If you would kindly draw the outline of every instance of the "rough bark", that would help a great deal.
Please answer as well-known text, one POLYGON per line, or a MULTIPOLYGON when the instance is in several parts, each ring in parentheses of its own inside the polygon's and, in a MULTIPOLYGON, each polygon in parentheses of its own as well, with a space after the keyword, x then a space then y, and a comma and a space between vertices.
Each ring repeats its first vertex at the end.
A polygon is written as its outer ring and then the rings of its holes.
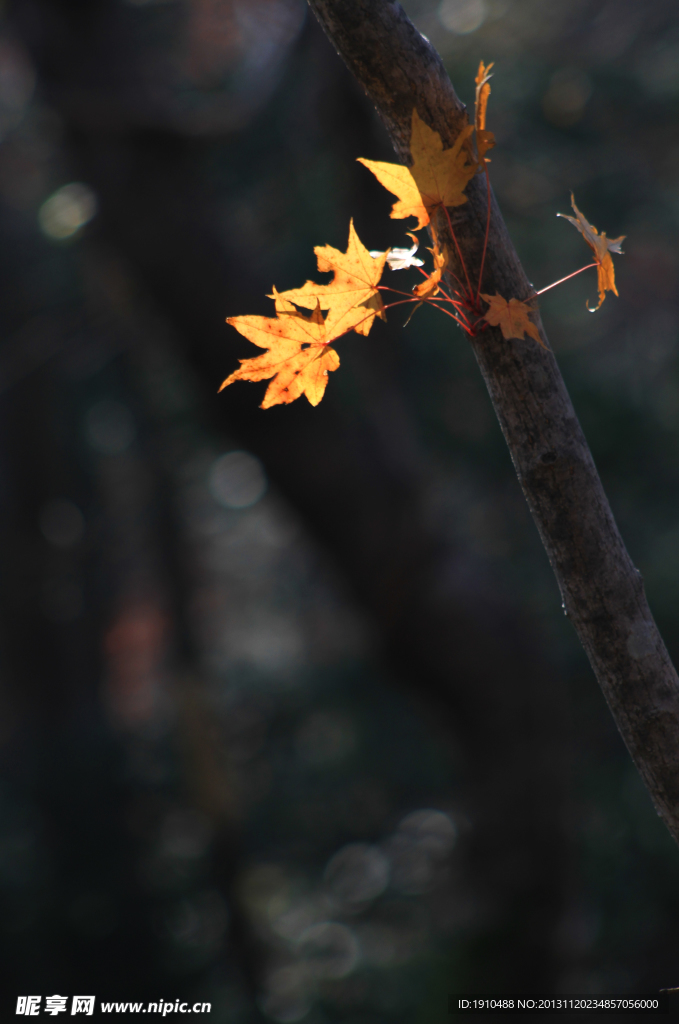
MULTIPOLYGON (((553 353, 530 340, 505 342, 497 328, 471 339, 518 476, 560 588, 565 609, 580 638, 624 740, 664 822, 679 843, 679 680, 648 606, 641 577, 626 551, 553 353)), ((375 105, 389 133, 400 161, 410 164, 409 139, 412 108, 443 138, 444 146, 451 146, 468 117, 435 50, 411 23, 398 3, 387 0, 308 0, 326 34, 375 105)), ((493 196, 491 200, 488 251, 484 262, 482 291, 523 298, 532 291, 493 196)), ((485 177, 477 175, 468 186, 468 203, 448 210, 469 276, 475 282, 480 272, 488 205, 485 177)), ((448 255, 454 270, 460 270, 454 245, 448 255)), ((441 217, 437 229, 444 238, 446 222, 441 217)))

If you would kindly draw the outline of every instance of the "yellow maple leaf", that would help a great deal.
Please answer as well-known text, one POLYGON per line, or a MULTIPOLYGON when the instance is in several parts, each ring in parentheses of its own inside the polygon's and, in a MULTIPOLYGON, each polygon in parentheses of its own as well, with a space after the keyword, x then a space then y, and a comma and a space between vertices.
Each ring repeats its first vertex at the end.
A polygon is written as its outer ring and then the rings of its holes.
POLYGON ((423 299, 435 296, 439 291, 442 277, 447 261, 446 255, 440 252, 436 243, 432 250, 434 269, 428 277, 413 289, 413 293, 418 299, 423 299))
POLYGON ((394 204, 390 216, 396 220, 412 216, 419 218, 416 231, 430 223, 431 213, 439 206, 455 207, 468 201, 463 191, 478 169, 478 165, 471 160, 467 142, 474 128, 471 124, 464 127, 451 149, 444 149, 440 135, 419 118, 417 110, 413 108, 410 147, 413 163, 410 168, 396 164, 358 158, 378 179, 384 187, 398 197, 398 202, 394 204))
POLYGON ((382 301, 377 285, 383 274, 388 251, 373 258, 357 236, 352 219, 350 227, 346 254, 328 245, 315 247, 319 272, 334 271, 334 276, 331 282, 322 285, 309 280, 300 288, 279 293, 281 297, 300 306, 313 309, 319 304, 321 309, 328 309, 325 325, 327 341, 331 341, 340 335, 352 329, 363 336, 368 334, 376 316, 386 319, 382 301))
POLYGON ((590 224, 575 204, 574 197, 571 192, 571 203, 576 216, 557 214, 570 222, 579 230, 594 253, 597 264, 599 303, 592 311, 599 309, 605 298, 606 291, 611 290, 617 297, 618 293, 615 283, 614 265, 610 253, 623 254, 620 245, 626 236, 621 236, 616 239, 608 239, 603 231, 600 235, 596 228, 590 224))
POLYGON ((486 117, 488 100, 491 90, 489 83, 491 68, 495 65, 491 62, 487 67, 481 60, 475 81, 476 87, 475 110, 475 120, 476 142, 479 161, 483 164, 490 162, 485 159, 485 153, 496 144, 493 133, 486 130, 486 117))
POLYGON ((544 348, 546 347, 541 338, 537 327, 529 318, 531 310, 528 305, 514 298, 508 301, 498 294, 494 296, 482 293, 481 297, 490 305, 483 318, 492 326, 500 326, 504 338, 509 339, 513 338, 522 339, 527 333, 544 348))
POLYGON ((273 377, 260 408, 268 408, 276 404, 287 404, 305 394, 311 404, 315 406, 321 401, 328 381, 328 373, 339 368, 339 358, 335 349, 328 345, 325 322, 318 304, 310 317, 302 315, 293 304, 282 298, 274 290, 277 318, 248 315, 227 318, 227 322, 252 342, 269 351, 259 356, 240 360, 241 366, 222 383, 220 390, 237 380, 259 381, 273 377))

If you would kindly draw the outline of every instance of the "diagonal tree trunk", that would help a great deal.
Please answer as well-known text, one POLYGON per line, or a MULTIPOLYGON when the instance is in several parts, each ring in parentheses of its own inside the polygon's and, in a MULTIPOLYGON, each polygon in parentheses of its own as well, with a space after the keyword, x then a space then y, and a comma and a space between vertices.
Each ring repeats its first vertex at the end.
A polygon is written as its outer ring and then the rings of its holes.
MULTIPOLYGON (((471 340, 525 495, 559 585, 565 610, 580 638, 624 740, 658 810, 675 839, 679 843, 679 680, 647 604, 641 576, 627 553, 553 353, 529 340, 506 342, 496 327, 471 340)), ((410 165, 409 140, 413 106, 450 148, 467 120, 466 109, 458 98, 436 51, 411 23, 398 3, 387 0, 308 0, 326 34, 377 108, 400 160, 410 165)), ((525 299, 532 291, 496 203, 491 196, 488 249, 483 267, 482 291, 525 299)), ((469 184, 467 204, 448 210, 470 279, 476 281, 480 275, 488 206, 485 177, 478 175, 469 184)), ((448 264, 460 272, 459 256, 448 233, 448 264)), ((441 218, 437 231, 446 244, 446 222, 441 218)))

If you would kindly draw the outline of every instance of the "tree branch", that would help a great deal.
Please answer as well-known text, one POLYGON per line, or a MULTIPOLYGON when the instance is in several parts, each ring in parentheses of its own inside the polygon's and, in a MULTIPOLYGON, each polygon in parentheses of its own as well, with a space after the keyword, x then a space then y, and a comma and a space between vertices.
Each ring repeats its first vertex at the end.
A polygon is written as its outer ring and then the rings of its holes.
MULTIPOLYGON (((627 553, 553 353, 528 340, 506 342, 496 327, 471 340, 526 498, 558 582, 566 612, 577 631, 624 740, 662 818, 679 844, 679 680, 647 604, 641 577, 627 553)), ((467 121, 466 109, 456 94, 436 51, 409 21, 399 4, 390 0, 308 0, 326 34, 379 111, 400 160, 410 165, 409 141, 412 109, 441 135, 445 147, 450 147, 467 121)), ((521 298, 533 293, 493 196, 487 250, 483 271, 483 291, 521 298)), ((468 203, 448 210, 470 278, 475 281, 481 269, 488 201, 484 175, 477 175, 467 187, 468 203)), ((459 275, 460 263, 444 217, 439 217, 436 231, 448 250, 449 266, 459 275)))

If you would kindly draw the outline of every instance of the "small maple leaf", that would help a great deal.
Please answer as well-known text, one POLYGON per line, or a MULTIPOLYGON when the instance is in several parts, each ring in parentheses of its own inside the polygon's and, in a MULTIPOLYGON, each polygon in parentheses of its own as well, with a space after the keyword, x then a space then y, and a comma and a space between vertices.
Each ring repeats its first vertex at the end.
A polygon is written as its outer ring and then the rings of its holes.
POLYGON ((440 252, 436 243, 434 249, 430 250, 433 256, 434 271, 422 282, 413 289, 413 293, 417 298, 422 299, 432 297, 439 292, 442 277, 447 261, 446 255, 440 252))
POLYGON ((390 215, 394 220, 414 216, 419 220, 415 231, 427 225, 432 211, 441 206, 453 207, 468 202, 464 190, 470 180, 478 170, 478 165, 469 158, 468 139, 474 128, 471 124, 464 127, 451 149, 444 149, 440 135, 419 118, 417 110, 413 108, 410 147, 413 162, 412 167, 358 158, 378 179, 384 187, 398 197, 398 202, 394 204, 390 215))
POLYGON ((490 162, 485 157, 485 153, 496 144, 493 133, 485 129, 488 99, 491 91, 489 80, 492 76, 489 71, 494 66, 493 62, 486 67, 481 60, 475 81, 476 85, 475 119, 476 142, 479 161, 482 165, 490 162))
POLYGON ((423 261, 413 255, 417 252, 419 245, 419 241, 415 235, 410 232, 405 233, 413 239, 414 244, 410 249, 393 247, 384 253, 380 251, 370 251, 370 256, 375 259, 385 254, 387 264, 391 270, 405 269, 414 266, 424 266, 423 261))
POLYGON ((512 297, 508 302, 498 294, 494 296, 482 293, 481 297, 490 305, 483 318, 492 326, 500 326, 504 339, 516 338, 523 339, 527 333, 544 348, 546 347, 541 338, 537 327, 529 318, 531 310, 528 305, 512 297))
POLYGON ((240 360, 241 366, 221 384, 220 391, 236 380, 260 381, 273 377, 260 408, 268 408, 276 404, 287 404, 305 394, 311 404, 315 406, 321 401, 328 381, 328 373, 337 369, 340 363, 338 354, 328 343, 325 323, 318 302, 311 316, 307 317, 300 313, 293 304, 282 298, 274 289, 277 318, 248 315, 227 318, 227 322, 252 342, 269 351, 259 356, 240 360))
POLYGON ((319 272, 334 271, 333 280, 325 285, 308 280, 301 288, 288 290, 279 294, 282 298, 303 307, 313 309, 319 304, 321 309, 328 310, 325 322, 328 342, 352 329, 363 336, 368 334, 376 316, 386 320, 383 304, 377 285, 382 276, 388 253, 381 253, 376 258, 364 247, 355 230, 352 219, 350 226, 348 245, 346 254, 328 245, 315 247, 319 272))
POLYGON ((626 236, 621 236, 616 239, 608 239, 604 231, 599 235, 597 229, 590 224, 575 204, 574 197, 571 192, 571 203, 576 216, 557 214, 570 222, 579 230, 594 253, 597 266, 599 305, 589 311, 593 312, 600 308, 605 298, 606 291, 611 290, 617 297, 618 293, 615 283, 614 265, 610 253, 623 254, 620 245, 626 236))

